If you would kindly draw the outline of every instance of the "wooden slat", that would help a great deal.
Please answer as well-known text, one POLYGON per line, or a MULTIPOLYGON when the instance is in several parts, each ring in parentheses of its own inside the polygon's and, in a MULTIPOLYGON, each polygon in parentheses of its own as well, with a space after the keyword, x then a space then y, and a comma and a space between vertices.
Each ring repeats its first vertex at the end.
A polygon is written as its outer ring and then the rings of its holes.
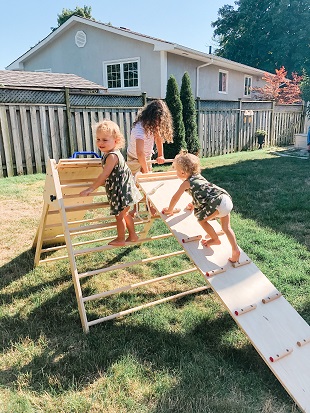
POLYGON ((32 158, 31 145, 28 126, 27 110, 25 106, 20 106, 21 129, 24 148, 26 168, 27 174, 32 174, 34 170, 33 169, 33 165, 34 161, 32 158))
POLYGON ((35 107, 31 107, 30 110, 31 125, 32 129, 32 134, 34 150, 35 157, 36 171, 38 172, 42 172, 42 164, 41 149, 38 126, 37 117, 37 112, 35 107))
POLYGON ((0 120, 3 139, 3 140, 5 159, 7 170, 7 176, 10 176, 9 177, 14 175, 12 146, 10 140, 9 128, 8 123, 6 111, 6 107, 4 106, 0 106, 0 120))
POLYGON ((16 107, 9 106, 9 112, 11 121, 13 145, 14 149, 16 165, 17 174, 23 174, 23 164, 22 155, 21 144, 22 138, 19 133, 18 128, 17 116, 16 111, 16 107))

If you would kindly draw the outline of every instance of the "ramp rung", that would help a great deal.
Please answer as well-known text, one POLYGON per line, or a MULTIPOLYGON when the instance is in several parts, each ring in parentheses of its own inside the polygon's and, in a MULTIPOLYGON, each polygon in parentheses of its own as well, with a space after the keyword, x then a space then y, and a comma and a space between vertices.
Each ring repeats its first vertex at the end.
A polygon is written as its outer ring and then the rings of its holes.
POLYGON ((297 341, 297 345, 300 347, 301 347, 309 343, 310 343, 310 336, 309 338, 300 340, 301 341, 297 341))
POLYGON ((232 265, 234 268, 238 268, 238 267, 246 265, 251 263, 252 261, 249 259, 247 259, 243 261, 239 261, 232 263, 232 265))
POLYGON ((287 356, 293 352, 293 348, 288 348, 290 349, 286 349, 284 352, 274 355, 275 356, 270 356, 269 359, 271 362, 275 362, 287 356))
POLYGON ((206 276, 209 277, 225 272, 227 270, 223 267, 222 267, 206 272, 206 276))
POLYGON ((252 304, 245 307, 241 308, 235 310, 234 313, 237 316, 239 316, 256 309, 257 307, 257 305, 256 304, 252 304))
POLYGON ((281 297, 283 295, 279 292, 275 292, 277 293, 271 294, 271 295, 266 297, 262 299, 262 303, 265 304, 266 304, 277 299, 281 297))

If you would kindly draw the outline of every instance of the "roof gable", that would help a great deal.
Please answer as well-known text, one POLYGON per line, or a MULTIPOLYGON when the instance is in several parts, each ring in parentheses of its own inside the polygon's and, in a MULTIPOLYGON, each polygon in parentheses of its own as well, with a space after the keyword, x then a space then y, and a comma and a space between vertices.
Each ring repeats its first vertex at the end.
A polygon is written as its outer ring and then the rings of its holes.
POLYGON ((154 45, 154 51, 165 51, 191 59, 197 60, 203 63, 209 63, 214 65, 255 75, 262 76, 265 72, 265 71, 229 60, 215 55, 202 52, 174 43, 132 31, 124 27, 117 27, 82 17, 72 15, 69 19, 36 45, 6 67, 6 69, 17 70, 22 70, 21 66, 24 60, 25 60, 45 46, 59 37, 67 30, 72 27, 77 23, 81 23, 122 36, 154 45))

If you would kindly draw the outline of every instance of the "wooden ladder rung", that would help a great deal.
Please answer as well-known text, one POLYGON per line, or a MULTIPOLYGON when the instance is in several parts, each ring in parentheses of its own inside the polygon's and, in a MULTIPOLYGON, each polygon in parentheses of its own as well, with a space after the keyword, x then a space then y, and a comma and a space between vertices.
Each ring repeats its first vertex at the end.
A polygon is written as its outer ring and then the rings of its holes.
POLYGON ((123 247, 117 246, 109 245, 92 248, 87 249, 75 250, 73 252, 75 257, 76 256, 82 255, 84 254, 100 252, 105 250, 109 250, 117 248, 122 248, 131 247, 135 245, 137 245, 141 243, 155 240, 167 238, 173 236, 172 233, 167 233, 169 234, 164 234, 156 236, 140 239, 136 242, 127 242, 126 245, 122 246, 123 247))
POLYGON ((111 290, 105 291, 100 293, 85 297, 82 298, 83 302, 92 301, 92 300, 104 298, 115 294, 131 290, 132 289, 137 288, 151 284, 157 282, 162 281, 173 278, 178 276, 187 274, 192 272, 197 271, 197 268, 193 268, 185 270, 179 272, 173 273, 163 276, 132 284, 125 285, 121 287, 111 290))
POLYGON ((110 204, 107 202, 102 202, 98 203, 82 204, 78 205, 66 206, 65 209, 66 212, 78 211, 85 210, 90 210, 108 207, 110 204))
POLYGON ((155 305, 169 301, 183 297, 190 294, 201 292, 210 288, 209 286, 203 286, 177 294, 167 297, 151 302, 126 310, 101 318, 91 321, 90 320, 87 324, 88 326, 92 326, 102 322, 114 319, 140 310, 144 308, 148 308, 155 305))
POLYGON ((134 261, 118 264, 113 265, 108 267, 102 268, 95 270, 89 271, 82 273, 78 274, 79 278, 83 278, 99 274, 117 270, 127 268, 135 265, 139 265, 144 264, 163 259, 184 254, 186 252, 183 250, 179 250, 181 251, 177 251, 170 253, 161 255, 142 259, 134 261))

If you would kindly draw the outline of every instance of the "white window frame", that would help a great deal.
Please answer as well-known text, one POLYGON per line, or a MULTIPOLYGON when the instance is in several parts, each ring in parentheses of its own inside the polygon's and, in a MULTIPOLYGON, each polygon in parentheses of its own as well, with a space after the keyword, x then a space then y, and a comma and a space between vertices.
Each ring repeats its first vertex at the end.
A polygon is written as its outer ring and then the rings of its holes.
POLYGON ((244 75, 243 95, 243 96, 248 97, 252 96, 251 95, 251 90, 253 82, 253 77, 248 75, 244 75), (250 86, 249 84, 248 79, 250 79, 250 86))
POLYGON ((103 85, 107 87, 109 90, 118 91, 140 91, 141 88, 140 83, 140 58, 138 57, 133 57, 135 58, 121 59, 109 61, 104 61, 103 64, 103 85), (138 85, 133 87, 125 87, 124 84, 124 75, 123 66, 127 63, 137 63, 138 71, 138 85), (116 65, 118 64, 122 65, 121 66, 121 87, 111 88, 108 87, 108 80, 107 67, 111 65, 116 65))
POLYGON ((229 72, 225 70, 219 69, 218 80, 218 86, 219 88, 220 75, 221 73, 226 75, 226 86, 225 90, 218 90, 218 93, 225 94, 229 93, 228 92, 228 78, 229 72))

